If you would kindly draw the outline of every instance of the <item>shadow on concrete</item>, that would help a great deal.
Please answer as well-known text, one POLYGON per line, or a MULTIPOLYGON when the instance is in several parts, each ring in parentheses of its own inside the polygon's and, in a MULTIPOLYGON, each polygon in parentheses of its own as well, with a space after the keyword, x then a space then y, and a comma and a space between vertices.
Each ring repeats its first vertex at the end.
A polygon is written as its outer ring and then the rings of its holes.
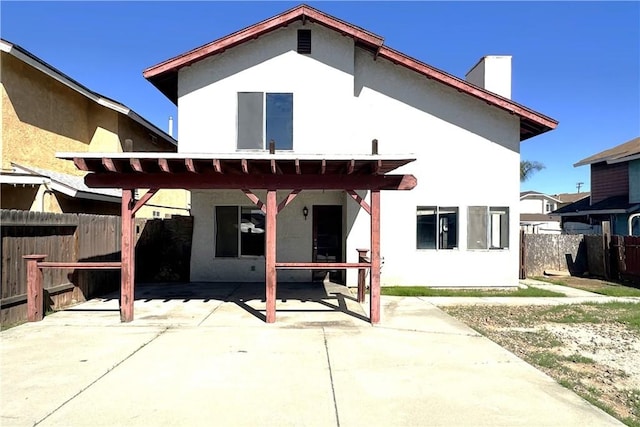
MULTIPOLYGON (((219 301, 223 303, 233 303, 255 317, 266 322, 265 310, 252 307, 249 303, 255 300, 265 304, 265 283, 229 283, 207 282, 190 282, 188 283, 148 283, 136 284, 135 291, 135 300, 146 302, 157 300, 167 303, 171 301, 180 300, 185 303, 194 300, 206 302, 213 301, 219 301)), ((354 318, 368 323, 369 319, 360 312, 354 311, 354 307, 360 307, 357 302, 357 298, 353 296, 346 286, 325 281, 326 282, 278 283, 276 294, 277 312, 319 312, 324 311, 328 308, 334 311, 343 313, 354 318), (306 308, 300 308, 299 303, 316 303, 306 308)), ((102 296, 106 302, 120 299, 119 290, 102 296)))

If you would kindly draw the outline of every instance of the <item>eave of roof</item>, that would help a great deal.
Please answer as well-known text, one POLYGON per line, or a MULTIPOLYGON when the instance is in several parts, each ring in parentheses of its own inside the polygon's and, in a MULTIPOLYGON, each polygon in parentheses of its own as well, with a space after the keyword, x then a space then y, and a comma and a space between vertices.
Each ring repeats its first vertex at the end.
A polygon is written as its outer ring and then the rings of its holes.
POLYGON ((20 46, 0 38, 0 51, 4 52, 33 67, 75 91, 81 94, 100 105, 127 116, 133 120, 159 136, 175 147, 177 147, 177 141, 165 132, 125 105, 90 89, 67 75, 20 46))
POLYGON ((605 199, 594 204, 591 204, 589 198, 585 198, 571 204, 565 206, 550 213, 554 215, 567 216, 576 216, 602 214, 607 214, 630 213, 640 210, 640 203, 629 203, 628 196, 624 195, 625 196, 613 196, 605 199))
POLYGON ((574 167, 590 164, 605 162, 609 164, 615 163, 619 163, 633 160, 640 159, 640 136, 624 143, 598 153, 584 159, 574 164, 574 167))
POLYGON ((375 57, 380 57, 402 66, 478 99, 503 110, 520 117, 520 141, 522 141, 553 129, 559 124, 556 120, 530 109, 511 100, 495 94, 395 50, 383 45, 383 38, 354 25, 345 22, 306 5, 300 5, 294 8, 261 22, 162 62, 143 71, 143 76, 177 105, 177 75, 179 69, 211 56, 221 53, 228 49, 256 38, 274 30, 288 25, 297 20, 314 22, 353 38, 358 45, 372 50, 375 57))

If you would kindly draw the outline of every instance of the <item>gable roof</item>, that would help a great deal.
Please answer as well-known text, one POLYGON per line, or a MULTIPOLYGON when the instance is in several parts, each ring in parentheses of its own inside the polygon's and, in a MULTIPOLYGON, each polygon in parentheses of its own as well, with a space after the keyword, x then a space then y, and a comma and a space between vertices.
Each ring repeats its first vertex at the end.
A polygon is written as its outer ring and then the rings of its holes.
POLYGON ((640 137, 636 137, 636 138, 614 147, 588 157, 574 164, 574 167, 602 162, 607 162, 608 164, 615 163, 619 163, 629 161, 636 159, 640 159, 640 137))
POLYGON ((521 141, 554 129, 559 122, 551 118, 494 93, 490 92, 384 45, 383 38, 359 27, 338 19, 311 7, 303 4, 273 17, 157 64, 143 71, 143 76, 173 102, 177 105, 177 78, 179 69, 220 53, 299 20, 313 22, 353 38, 357 46, 374 52, 374 57, 380 57, 402 66, 455 89, 461 92, 482 100, 493 106, 520 117, 520 137, 521 141))
POLYGON ((555 201, 556 202, 560 202, 562 201, 553 196, 538 192, 534 191, 525 191, 520 193, 520 200, 524 199, 528 197, 540 197, 555 201))
POLYGON ((553 197, 557 199, 562 203, 572 203, 581 200, 590 196, 590 192, 582 192, 578 193, 561 193, 552 195, 553 197))
POLYGON ((165 132, 123 104, 90 89, 57 69, 25 49, 4 39, 0 39, 0 51, 4 52, 27 64, 100 105, 115 111, 130 118, 169 143, 175 148, 177 145, 177 141, 165 132))

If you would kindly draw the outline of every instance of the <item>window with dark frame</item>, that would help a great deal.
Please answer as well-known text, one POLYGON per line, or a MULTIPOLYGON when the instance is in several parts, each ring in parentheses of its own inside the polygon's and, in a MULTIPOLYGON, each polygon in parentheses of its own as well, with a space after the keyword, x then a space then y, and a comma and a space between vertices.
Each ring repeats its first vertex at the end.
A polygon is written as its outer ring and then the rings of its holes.
POLYGON ((458 247, 458 234, 457 230, 458 226, 458 207, 417 207, 417 219, 416 242, 417 249, 453 249, 458 247))
POLYGON ((236 258, 240 256, 264 256, 265 252, 265 214, 258 208, 254 206, 216 206, 215 213, 216 234, 215 235, 215 256, 222 258, 236 258))
POLYGON ((301 54, 311 54, 311 30, 307 29, 299 29, 297 35, 297 52, 301 54))
POLYGON ((276 150, 293 150, 293 93, 286 93, 238 92, 237 138, 237 150, 263 150, 267 148, 269 141, 274 140, 276 150))

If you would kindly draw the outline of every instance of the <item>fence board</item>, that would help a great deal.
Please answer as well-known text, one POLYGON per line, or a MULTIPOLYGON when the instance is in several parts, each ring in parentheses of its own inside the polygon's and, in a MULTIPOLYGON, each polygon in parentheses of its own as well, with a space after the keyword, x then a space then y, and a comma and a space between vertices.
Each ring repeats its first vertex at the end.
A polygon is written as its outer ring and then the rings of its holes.
MULTIPOLYGON (((8 210, 1 210, 0 215, 2 240, 0 246, 2 307, 0 321, 4 324, 17 322, 26 319, 26 305, 22 298, 26 293, 26 264, 21 256, 32 254, 47 254, 46 261, 71 262, 87 260, 100 261, 119 261, 120 239, 120 218, 115 216, 72 214, 61 214, 8 210)), ((67 269, 44 269, 43 274, 43 285, 46 297, 45 302, 49 308, 57 308, 92 297, 98 291, 106 291, 118 286, 119 272, 84 271, 67 269), (74 284, 69 291, 59 291, 68 283, 74 284)))

